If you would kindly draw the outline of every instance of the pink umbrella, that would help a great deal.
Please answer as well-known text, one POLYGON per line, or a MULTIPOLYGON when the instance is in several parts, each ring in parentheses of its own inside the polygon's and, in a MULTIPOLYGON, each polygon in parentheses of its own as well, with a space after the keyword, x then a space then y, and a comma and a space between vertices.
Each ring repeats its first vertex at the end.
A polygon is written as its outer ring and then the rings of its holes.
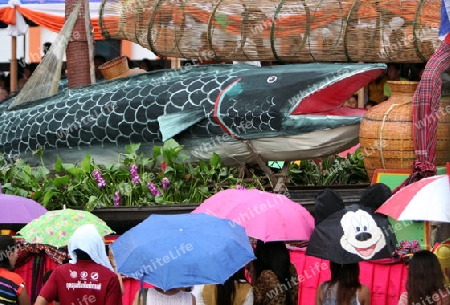
POLYGON ((219 192, 206 200, 196 209, 191 213, 204 213, 231 220, 230 224, 237 223, 244 227, 248 236, 265 241, 281 241, 308 240, 314 228, 314 218, 301 204, 297 203, 282 195, 256 190, 227 189, 219 192))
POLYGON ((424 178, 401 189, 385 202, 376 212, 389 216, 399 221, 406 220, 429 221, 443 222, 450 223, 450 177, 447 173, 446 175, 439 175, 427 178, 424 178))
POLYGON ((37 202, 30 199, 18 196, 12 195, 3 194, 1 191, 1 184, 0 187, 0 209, 3 213, 0 213, 0 224, 26 224, 42 215, 46 213, 47 211, 42 205, 37 202))

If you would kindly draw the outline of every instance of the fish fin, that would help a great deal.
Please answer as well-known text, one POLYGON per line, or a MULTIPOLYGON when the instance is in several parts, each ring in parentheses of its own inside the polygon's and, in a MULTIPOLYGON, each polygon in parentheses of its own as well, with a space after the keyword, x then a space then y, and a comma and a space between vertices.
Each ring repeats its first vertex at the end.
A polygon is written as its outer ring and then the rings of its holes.
POLYGON ((159 126, 162 137, 162 139, 164 142, 187 129, 205 118, 205 114, 203 109, 199 109, 195 110, 184 110, 180 112, 176 113, 166 114, 158 117, 159 126))

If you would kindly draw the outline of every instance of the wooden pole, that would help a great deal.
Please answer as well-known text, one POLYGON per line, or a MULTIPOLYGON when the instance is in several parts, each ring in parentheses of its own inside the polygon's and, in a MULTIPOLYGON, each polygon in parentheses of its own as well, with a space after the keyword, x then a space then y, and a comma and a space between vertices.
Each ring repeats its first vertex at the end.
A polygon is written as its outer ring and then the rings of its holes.
POLYGON ((358 94, 358 108, 364 108, 365 92, 365 87, 361 87, 363 88, 359 89, 358 94))
MULTIPOLYGON (((364 87, 360 88, 358 92, 358 103, 357 108, 364 108, 365 96, 365 85, 364 87)), ((364 64, 364 62, 357 62, 360 64, 364 64)))
POLYGON ((180 58, 176 57, 171 57, 171 67, 172 69, 179 68, 181 67, 181 63, 180 58))
POLYGON ((17 37, 15 36, 11 36, 11 53, 10 74, 10 92, 15 92, 18 88, 18 77, 17 56, 17 37))

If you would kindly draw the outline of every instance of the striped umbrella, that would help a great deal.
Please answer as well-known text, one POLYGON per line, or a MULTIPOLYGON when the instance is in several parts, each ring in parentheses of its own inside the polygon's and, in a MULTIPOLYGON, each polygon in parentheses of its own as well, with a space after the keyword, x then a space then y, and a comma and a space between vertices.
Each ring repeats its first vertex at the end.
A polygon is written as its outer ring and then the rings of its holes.
POLYGON ((450 223, 450 177, 447 173, 446 175, 439 175, 422 179, 405 187, 396 193, 383 204, 376 212, 389 216, 400 221, 408 220, 425 221, 432 221, 450 223))

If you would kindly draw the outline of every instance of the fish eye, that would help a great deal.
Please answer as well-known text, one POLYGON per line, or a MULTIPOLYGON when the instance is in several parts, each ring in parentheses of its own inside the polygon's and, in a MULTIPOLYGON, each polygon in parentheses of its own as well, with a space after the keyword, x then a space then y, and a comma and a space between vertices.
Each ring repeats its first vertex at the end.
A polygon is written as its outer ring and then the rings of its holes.
POLYGON ((276 81, 277 79, 277 77, 275 76, 271 76, 267 78, 267 82, 270 83, 272 83, 276 81))

